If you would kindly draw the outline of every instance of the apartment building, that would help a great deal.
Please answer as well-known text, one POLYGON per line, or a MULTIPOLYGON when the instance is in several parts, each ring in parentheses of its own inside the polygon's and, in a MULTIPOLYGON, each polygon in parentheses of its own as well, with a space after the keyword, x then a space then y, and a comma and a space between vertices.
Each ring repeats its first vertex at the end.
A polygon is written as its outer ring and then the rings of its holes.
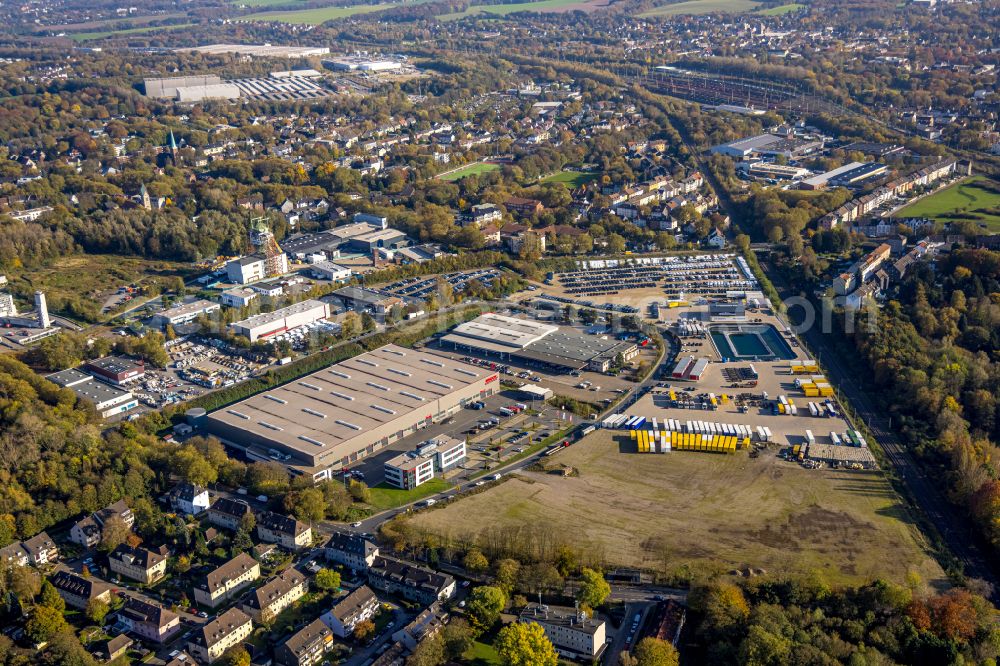
POLYGON ((327 654, 335 645, 331 629, 322 620, 318 619, 307 625, 275 648, 275 658, 278 664, 285 666, 313 666, 322 662, 327 654))
POLYGON ((204 488, 188 482, 179 484, 170 491, 169 496, 171 507, 180 514, 196 516, 209 509, 210 501, 208 490, 204 488))
POLYGON ((103 527, 106 522, 114 517, 119 518, 131 529, 135 519, 130 509, 123 499, 80 520, 71 528, 69 537, 72 542, 87 548, 91 548, 97 545, 101 540, 103 527))
POLYGON ((375 559, 379 554, 379 549, 377 545, 356 533, 336 531, 330 537, 325 546, 325 556, 328 561, 338 563, 348 568, 358 571, 365 571, 372 565, 375 559))
POLYGON ((455 593, 455 579, 449 575, 438 573, 397 559, 377 556, 369 570, 369 586, 387 593, 398 594, 410 600, 425 604, 429 604, 437 601, 449 599, 455 593))
POLYGON ((240 527, 247 515, 252 515, 253 511, 245 501, 225 498, 218 498, 209 507, 206 518, 212 524, 218 527, 234 531, 240 527))
POLYGON ((573 608, 557 607, 534 603, 530 603, 520 612, 518 622, 535 623, 541 625, 559 655, 571 659, 582 659, 589 662, 599 656, 605 646, 606 627, 603 620, 591 618, 573 608))
POLYGON ((126 544, 122 544, 109 554, 109 565, 111 570, 117 574, 147 585, 154 583, 166 575, 167 558, 160 554, 141 547, 133 547, 126 544))
POLYGON ((118 613, 120 621, 127 631, 133 632, 142 638, 159 643, 166 642, 181 630, 180 616, 171 611, 156 605, 128 596, 123 607, 118 613))
POLYGON ((111 602, 111 591, 109 586, 96 580, 84 578, 66 570, 60 570, 50 577, 49 581, 57 591, 69 607, 84 610, 90 602, 95 600, 107 603, 111 602))
POLYGON ((297 550, 309 546, 312 542, 312 529, 304 523, 288 516, 266 511, 257 516, 257 535, 260 540, 269 543, 275 543, 288 550, 297 550))
POLYGON ((360 623, 375 617, 379 608, 379 603, 374 593, 368 586, 363 585, 338 601, 321 619, 332 631, 338 638, 345 638, 350 635, 360 623))
POLYGON ((307 590, 307 584, 305 576, 293 568, 289 567, 269 580, 263 585, 249 592, 241 603, 242 610, 252 617, 255 622, 262 624, 268 624, 284 610, 304 595, 307 590))
POLYGON ((232 608, 197 631, 187 645, 189 653, 203 664, 211 664, 220 658, 228 649, 241 643, 249 637, 252 631, 253 623, 252 618, 237 608, 232 608))
POLYGON ((260 565, 253 557, 246 553, 242 553, 206 575, 205 580, 194 587, 194 599, 199 604, 214 608, 223 602, 232 599, 241 591, 260 577, 260 565))

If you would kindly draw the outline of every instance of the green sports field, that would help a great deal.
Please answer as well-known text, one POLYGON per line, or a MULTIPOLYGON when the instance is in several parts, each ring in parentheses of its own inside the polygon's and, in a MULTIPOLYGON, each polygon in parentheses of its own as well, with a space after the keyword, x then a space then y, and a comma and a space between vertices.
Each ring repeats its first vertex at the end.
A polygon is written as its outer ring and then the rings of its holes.
POLYGON ((736 13, 741 12, 751 12, 758 7, 759 3, 752 0, 689 0, 684 2, 664 5, 643 13, 639 16, 648 17, 704 14, 716 12, 736 13))
POLYGON ((597 178, 599 174, 574 171, 561 171, 541 179, 539 183, 563 183, 570 188, 575 188, 585 184, 597 178))
POLYGON ((991 231, 1000 231, 1000 193, 982 186, 989 180, 981 176, 974 176, 926 197, 899 211, 896 215, 900 217, 923 217, 944 221, 972 220, 985 225, 991 231))
POLYGON ((447 181, 456 181, 464 177, 471 175, 479 175, 499 170, 501 165, 489 163, 477 162, 447 173, 443 175, 438 176, 439 179, 447 181))

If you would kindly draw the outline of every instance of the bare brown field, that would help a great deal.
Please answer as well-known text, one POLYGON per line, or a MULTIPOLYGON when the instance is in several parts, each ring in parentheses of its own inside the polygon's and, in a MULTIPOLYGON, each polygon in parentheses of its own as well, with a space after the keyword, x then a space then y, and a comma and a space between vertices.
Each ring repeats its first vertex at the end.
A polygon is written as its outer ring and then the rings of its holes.
POLYGON ((806 470, 767 453, 754 460, 742 452, 729 456, 690 452, 642 455, 630 453, 628 439, 608 431, 599 431, 553 458, 579 471, 579 477, 564 477, 539 473, 523 473, 487 491, 413 517, 417 526, 454 539, 474 540, 486 526, 511 527, 528 525, 587 551, 610 565, 635 566, 661 572, 709 573, 751 567, 773 573, 799 574, 820 571, 834 583, 855 583, 881 576, 902 582, 911 570, 936 587, 947 585, 942 569, 930 556, 925 543, 895 492, 880 473, 839 470, 806 470))

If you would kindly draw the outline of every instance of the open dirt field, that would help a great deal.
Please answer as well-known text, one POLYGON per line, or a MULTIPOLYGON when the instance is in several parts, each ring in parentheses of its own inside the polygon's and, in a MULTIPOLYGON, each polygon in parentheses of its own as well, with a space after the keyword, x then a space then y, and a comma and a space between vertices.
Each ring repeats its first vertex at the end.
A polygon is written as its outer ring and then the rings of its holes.
POLYGON ((901 583, 911 569, 932 585, 945 585, 943 572, 924 550, 923 542, 896 494, 879 473, 836 470, 807 470, 777 459, 772 451, 750 460, 743 452, 728 456, 690 452, 641 455, 622 452, 630 448, 627 435, 600 430, 551 459, 577 469, 580 476, 567 478, 539 473, 522 473, 489 491, 460 500, 447 507, 414 516, 415 525, 456 538, 474 538, 487 524, 501 526, 530 525, 552 533, 556 538, 598 554, 605 562, 672 573, 687 567, 696 572, 749 567, 762 568, 771 573, 822 571, 831 582, 858 582, 887 572, 887 557, 893 564, 887 575, 901 583))

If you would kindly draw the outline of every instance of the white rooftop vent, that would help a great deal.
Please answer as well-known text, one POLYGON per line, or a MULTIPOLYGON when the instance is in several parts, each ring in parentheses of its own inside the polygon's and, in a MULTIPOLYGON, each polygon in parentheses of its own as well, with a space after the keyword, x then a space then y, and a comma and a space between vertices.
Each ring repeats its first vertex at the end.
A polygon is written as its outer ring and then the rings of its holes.
POLYGON ((396 411, 386 407, 381 406, 377 404, 372 404, 371 407, 379 411, 387 414, 394 415, 397 413, 396 411))
POLYGON ((272 395, 264 395, 265 398, 278 403, 281 404, 287 404, 287 401, 285 400, 272 395))
POLYGON ((390 389, 387 387, 383 385, 373 382, 366 382, 367 385, 380 390, 388 392, 390 389))
POLYGON ((351 379, 351 375, 338 371, 331 369, 330 368, 329 373, 342 378, 345 379, 351 379))
POLYGON ((360 426, 338 419, 336 423, 345 427, 358 431, 363 430, 360 426))
POLYGON ((392 373, 407 377, 411 377, 412 375, 411 373, 401 370, 393 368, 387 368, 388 371, 392 373))
POLYGON ((282 431, 282 428, 273 424, 263 421, 258 421, 258 424, 266 428, 276 431, 282 431))
POLYGON ((400 394, 420 401, 425 401, 425 398, 416 394, 406 391, 401 391, 400 394))
POLYGON ((402 351, 398 350, 386 349, 386 353, 390 353, 401 357, 405 357, 406 353, 402 351))
POLYGON ((453 387, 452 385, 437 381, 429 378, 428 383, 444 388, 450 391, 453 387))
POLYGON ((303 412, 316 416, 320 418, 326 418, 326 415, 318 411, 307 408, 302 408, 303 412))
POLYGON ((368 359, 361 358, 357 358, 356 361, 363 364, 368 365, 372 367, 379 367, 377 363, 368 359))
POLYGON ((318 386, 305 382, 299 382, 299 385, 312 390, 320 391, 322 389, 318 386))
POLYGON ((336 391, 331 391, 330 394, 336 397, 347 400, 352 401, 355 399, 354 397, 346 394, 340 393, 336 391))
POLYGON ((246 420, 248 420, 251 418, 247 415, 242 413, 235 410, 227 410, 227 413, 246 420))
POLYGON ((422 358, 421 362, 438 367, 443 368, 446 366, 442 363, 430 359, 422 358))
POLYGON ((313 444, 317 446, 326 446, 321 442, 312 438, 301 434, 298 438, 309 443, 313 444))
POLYGON ((456 373, 457 372, 468 376, 477 377, 479 376, 479 374, 475 372, 468 370, 460 368, 455 368, 456 373))

